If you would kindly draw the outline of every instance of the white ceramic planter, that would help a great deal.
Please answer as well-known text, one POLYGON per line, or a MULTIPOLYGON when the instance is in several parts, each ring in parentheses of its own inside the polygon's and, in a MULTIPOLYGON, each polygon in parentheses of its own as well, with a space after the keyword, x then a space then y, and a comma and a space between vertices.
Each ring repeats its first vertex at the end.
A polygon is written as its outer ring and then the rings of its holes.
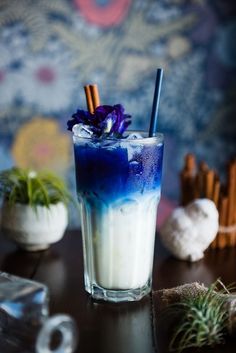
POLYGON ((68 223, 68 214, 67 209, 62 202, 52 205, 48 208, 43 206, 37 206, 36 211, 27 205, 20 204, 16 204, 12 206, 5 202, 2 208, 2 223, 1 221, 2 228, 7 237, 14 241, 22 248, 29 251, 35 251, 47 249, 51 244, 57 242, 62 238, 68 223))

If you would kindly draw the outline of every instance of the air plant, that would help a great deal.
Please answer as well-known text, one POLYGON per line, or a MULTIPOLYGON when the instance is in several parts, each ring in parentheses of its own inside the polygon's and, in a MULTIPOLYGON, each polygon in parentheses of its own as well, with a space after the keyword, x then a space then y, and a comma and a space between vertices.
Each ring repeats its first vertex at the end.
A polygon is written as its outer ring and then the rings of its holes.
POLYGON ((172 338, 169 347, 170 351, 176 351, 179 353, 188 348, 199 348, 205 346, 211 346, 223 343, 229 329, 232 314, 229 309, 229 300, 230 292, 228 291, 233 289, 233 286, 226 288, 220 280, 218 280, 210 286, 205 292, 200 292, 196 294, 188 296, 177 303, 172 304, 168 307, 168 311, 171 310, 181 318, 172 338), (218 290, 219 284, 221 288, 218 290))
POLYGON ((71 197, 63 180, 51 172, 37 172, 15 167, 10 169, 0 172, 0 196, 11 205, 18 203, 28 205, 35 209, 38 206, 45 206, 49 208, 51 204, 55 204, 62 201, 66 206, 70 200, 71 202, 71 197))

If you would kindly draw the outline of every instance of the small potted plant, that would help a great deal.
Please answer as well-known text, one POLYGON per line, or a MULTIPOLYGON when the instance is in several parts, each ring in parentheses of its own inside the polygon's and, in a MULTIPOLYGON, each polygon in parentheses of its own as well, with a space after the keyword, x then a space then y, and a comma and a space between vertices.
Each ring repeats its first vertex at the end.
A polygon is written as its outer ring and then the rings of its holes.
POLYGON ((59 241, 62 237, 68 223, 68 218, 67 205, 71 198, 69 193, 63 181, 54 174, 46 172, 36 172, 14 167, 14 168, 0 172, 0 194, 3 198, 1 226, 4 234, 17 243, 22 248, 29 251, 35 251, 47 249, 51 243, 59 241))

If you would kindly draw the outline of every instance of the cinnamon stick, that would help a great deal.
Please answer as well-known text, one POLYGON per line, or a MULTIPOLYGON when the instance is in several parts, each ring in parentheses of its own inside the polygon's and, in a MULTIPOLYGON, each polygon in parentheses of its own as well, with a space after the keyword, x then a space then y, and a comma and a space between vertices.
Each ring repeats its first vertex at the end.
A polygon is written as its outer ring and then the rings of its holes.
POLYGON ((212 200, 213 198, 213 192, 214 182, 215 174, 213 170, 208 170, 205 175, 205 197, 212 200))
POLYGON ((100 99, 97 85, 95 84, 88 86, 90 87, 91 95, 92 95, 93 107, 94 111, 100 104, 100 99))
POLYGON ((84 86, 84 87, 86 98, 88 111, 91 113, 94 113, 94 109, 92 95, 90 88, 90 87, 91 86, 88 85, 84 86))
POLYGON ((194 186, 194 198, 197 199, 201 197, 201 178, 198 172, 195 177, 194 186))
MULTIPOLYGON (((234 199, 233 214, 233 223, 235 226, 236 222, 236 160, 233 161, 234 169, 234 176, 235 174, 234 183, 234 199)), ((236 232, 233 233, 233 234, 235 241, 236 244, 236 232)))
POLYGON ((209 170, 209 168, 206 162, 205 161, 201 161, 199 164, 199 170, 202 172, 207 172, 205 171, 209 170))
POLYGON ((181 198, 181 205, 183 206, 187 205, 191 197, 191 186, 192 186, 191 182, 191 178, 189 178, 189 174, 184 170, 180 173, 181 198))
MULTIPOLYGON (((219 215, 219 223, 221 226, 225 226, 226 225, 227 217, 228 199, 228 198, 229 197, 225 196, 220 200, 219 215)), ((223 233, 224 232, 219 232, 218 243, 219 244, 217 244, 219 248, 224 248, 227 244, 227 234, 223 233)))
MULTIPOLYGON (((236 184, 236 169, 235 165, 236 165, 234 162, 231 162, 229 166, 228 177, 228 183, 227 187, 228 191, 228 204, 227 215, 226 226, 230 226, 234 224, 235 203, 235 198, 236 188, 235 190, 236 184)), ((228 235, 228 245, 230 246, 234 246, 235 244, 235 238, 233 233, 229 234, 228 235)))
POLYGON ((209 169, 208 165, 203 161, 202 160, 199 164, 199 169, 198 176, 199 182, 198 180, 199 186, 199 197, 206 197, 205 192, 205 179, 206 173, 209 169))
POLYGON ((212 199, 218 209, 219 198, 220 192, 220 181, 217 177, 217 179, 215 179, 213 189, 213 194, 212 199))
MULTIPOLYGON (((214 182, 213 191, 213 197, 212 199, 216 206, 216 208, 218 208, 220 191, 220 181, 217 177, 214 182)), ((211 244, 211 248, 216 248, 218 243, 218 238, 217 240, 218 234, 211 244)))
POLYGON ((93 85, 88 85, 84 86, 85 93, 86 97, 87 105, 89 112, 93 114, 95 109, 100 105, 100 100, 99 95, 98 88, 96 84, 91 84, 93 85))
POLYGON ((180 175, 181 187, 181 203, 183 206, 186 205, 194 199, 194 182, 196 165, 195 160, 195 156, 190 153, 185 156, 185 164, 183 169, 180 175))
POLYGON ((194 154, 190 153, 188 153, 185 157, 185 168, 184 168, 192 177, 195 171, 196 165, 195 158, 194 154))

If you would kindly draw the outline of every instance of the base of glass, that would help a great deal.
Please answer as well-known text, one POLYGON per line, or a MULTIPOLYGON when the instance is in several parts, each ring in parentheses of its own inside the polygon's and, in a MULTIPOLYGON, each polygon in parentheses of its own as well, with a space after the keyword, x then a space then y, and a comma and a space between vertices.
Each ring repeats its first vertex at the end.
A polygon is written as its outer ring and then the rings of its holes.
POLYGON ((106 301, 113 302, 117 303, 122 302, 138 301, 142 299, 145 296, 150 293, 151 289, 151 284, 148 282, 147 284, 140 288, 123 290, 117 289, 118 290, 108 289, 102 288, 96 285, 92 285, 92 288, 86 288, 86 291, 90 294, 93 299, 106 301))

